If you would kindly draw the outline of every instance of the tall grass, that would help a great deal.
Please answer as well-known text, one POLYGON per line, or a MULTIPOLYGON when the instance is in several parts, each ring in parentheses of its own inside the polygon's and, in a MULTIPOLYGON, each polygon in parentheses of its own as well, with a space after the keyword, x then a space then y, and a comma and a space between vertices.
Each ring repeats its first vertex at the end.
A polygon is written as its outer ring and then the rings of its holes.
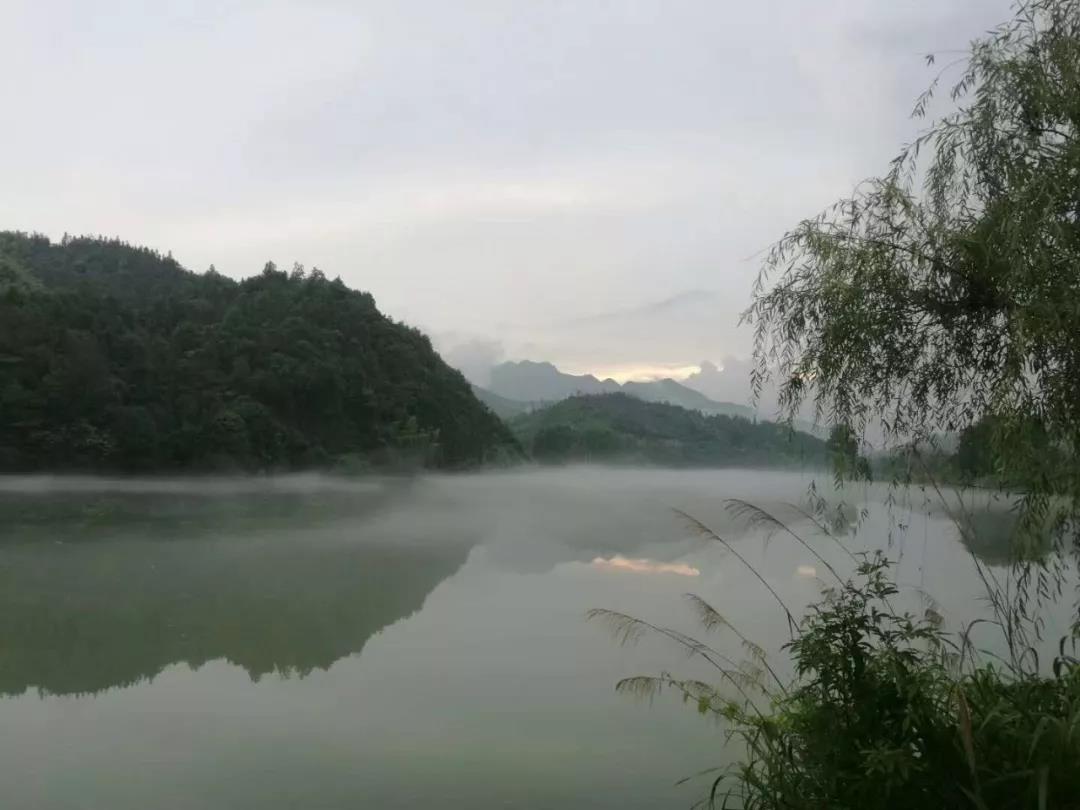
POLYGON ((901 601, 891 563, 881 552, 853 553, 841 545, 851 564, 850 573, 841 573, 804 538, 771 515, 743 501, 729 502, 729 510, 797 543, 821 562, 831 578, 820 599, 798 617, 735 545, 689 515, 682 515, 699 534, 727 549, 760 583, 787 623, 790 637, 782 649, 794 666, 792 677, 782 678, 767 653, 698 595, 687 595, 706 634, 727 634, 740 652, 607 609, 589 611, 589 619, 604 622, 621 643, 631 643, 647 633, 664 636, 709 666, 716 676, 709 680, 682 679, 668 672, 619 681, 617 690, 641 698, 674 689, 701 714, 719 719, 725 743, 739 751, 736 761, 713 772, 705 803, 712 807, 775 810, 873 810, 877 808, 974 808, 978 810, 1080 808, 1080 665, 1075 654, 1075 636, 1061 639, 1053 661, 1042 667, 1022 628, 1028 620, 1011 591, 986 568, 979 568, 994 614, 955 633, 945 632, 940 614, 931 606, 918 615, 893 606, 901 601), (975 647, 971 632, 976 623, 995 624, 1004 636, 1009 655, 999 657, 975 647))

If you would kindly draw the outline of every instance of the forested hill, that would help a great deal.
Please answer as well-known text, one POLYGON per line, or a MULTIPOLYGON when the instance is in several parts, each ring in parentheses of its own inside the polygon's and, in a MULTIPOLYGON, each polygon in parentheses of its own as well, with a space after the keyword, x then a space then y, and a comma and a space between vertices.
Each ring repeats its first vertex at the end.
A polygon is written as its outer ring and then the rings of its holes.
POLYGON ((670 466, 818 466, 827 462, 827 442, 811 435, 769 422, 755 423, 741 417, 710 415, 666 403, 646 402, 623 392, 576 396, 514 419, 511 424, 519 439, 539 462, 587 461, 633 463, 642 462, 670 466))
POLYGON ((268 264, 261 274, 238 283, 211 270, 204 274, 189 273, 170 257, 114 240, 80 238, 54 243, 41 236, 0 231, 0 471, 51 470, 172 471, 218 469, 271 470, 321 466, 348 459, 360 464, 411 463, 449 467, 470 465, 520 451, 508 429, 476 399, 462 375, 445 364, 424 335, 379 313, 372 296, 298 267, 287 273, 268 264))

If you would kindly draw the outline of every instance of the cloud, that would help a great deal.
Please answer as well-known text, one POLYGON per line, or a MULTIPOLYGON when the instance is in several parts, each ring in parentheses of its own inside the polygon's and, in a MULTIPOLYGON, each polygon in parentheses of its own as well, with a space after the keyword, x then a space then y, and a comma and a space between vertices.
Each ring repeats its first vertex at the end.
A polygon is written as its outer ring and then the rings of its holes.
POLYGON ((728 355, 719 365, 708 360, 701 361, 698 371, 685 378, 684 384, 699 391, 714 400, 741 403, 745 403, 751 398, 750 375, 753 368, 753 362, 728 355))
POLYGON ((443 358, 448 364, 462 372, 469 381, 478 386, 487 387, 490 383, 491 369, 506 358, 505 348, 500 341, 486 338, 466 338, 456 335, 441 335, 435 342, 443 358))
POLYGON ((621 384, 630 381, 653 381, 665 379, 683 380, 697 371, 699 366, 622 364, 611 366, 593 366, 586 368, 577 368, 569 367, 562 370, 577 374, 591 374, 599 379, 612 379, 621 384))
MULTIPOLYGON (((765 380, 755 404, 751 384, 751 373, 754 367, 754 361, 729 355, 724 357, 719 364, 706 360, 700 362, 698 371, 682 380, 683 384, 698 391, 715 400, 755 406, 760 418, 775 419, 781 417, 776 380, 765 380)), ((815 408, 811 399, 803 402, 797 416, 804 428, 815 423, 815 408)))
POLYGON ((672 314, 688 307, 709 303, 715 300, 717 294, 708 290, 687 290, 664 298, 658 301, 650 302, 638 306, 570 319, 564 323, 568 326, 587 326, 601 324, 634 321, 672 314))

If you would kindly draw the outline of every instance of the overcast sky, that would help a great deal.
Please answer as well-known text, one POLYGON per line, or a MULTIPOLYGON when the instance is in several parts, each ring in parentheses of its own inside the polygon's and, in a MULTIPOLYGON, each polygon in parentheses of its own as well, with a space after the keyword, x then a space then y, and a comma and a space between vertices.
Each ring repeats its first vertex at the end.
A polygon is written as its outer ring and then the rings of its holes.
POLYGON ((0 229, 116 235, 172 253, 186 267, 240 277, 258 272, 268 258, 285 267, 298 260, 373 293, 382 311, 429 331, 447 355, 472 368, 503 358, 547 359, 569 370, 629 375, 749 354, 749 336, 735 324, 749 297, 761 250, 791 226, 884 169, 897 147, 917 130, 907 111, 931 77, 922 56, 958 48, 1010 13, 1008 0, 761 0, 739 3, 716 0, 540 0, 341 2, 0 2, 0 229))

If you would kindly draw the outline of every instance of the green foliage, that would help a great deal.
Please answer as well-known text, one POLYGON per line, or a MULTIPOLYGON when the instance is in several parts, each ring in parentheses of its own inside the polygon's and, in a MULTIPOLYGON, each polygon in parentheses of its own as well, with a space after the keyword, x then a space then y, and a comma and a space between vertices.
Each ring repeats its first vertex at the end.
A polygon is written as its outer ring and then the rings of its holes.
POLYGON ((523 445, 530 448, 535 459, 545 462, 587 461, 649 463, 673 466, 769 465, 822 465, 825 461, 825 443, 814 437, 771 422, 755 423, 739 417, 705 414, 664 403, 646 402, 623 393, 575 396, 512 420, 511 426, 523 445))
POLYGON ((892 611, 888 601, 898 594, 882 557, 868 557, 858 565, 855 581, 848 581, 809 611, 796 638, 788 646, 796 665, 797 679, 766 716, 730 702, 722 710, 750 755, 717 788, 746 808, 976 807, 980 808, 1073 807, 1080 792, 1080 737, 1073 732, 1080 720, 1080 671, 1074 659, 1060 659, 1057 675, 1050 677, 1008 672, 985 665, 957 673, 955 660, 968 652, 961 641, 958 647, 941 632, 936 615, 918 618, 892 611))
POLYGON ((831 429, 827 444, 827 449, 832 467, 842 479, 860 479, 869 480, 871 476, 870 464, 866 458, 860 454, 858 437, 849 425, 837 424, 831 429))
POLYGON ((788 683, 779 679, 761 648, 752 644, 700 597, 691 597, 706 629, 735 634, 750 659, 739 663, 717 648, 689 636, 608 611, 593 611, 591 617, 607 620, 622 642, 631 641, 650 631, 669 638, 717 670, 718 683, 678 679, 669 674, 626 679, 618 690, 641 697, 674 688, 701 714, 718 718, 728 741, 742 751, 741 759, 721 772, 712 785, 709 805, 750 810, 863 810, 901 807, 1002 809, 1075 807, 1080 793, 1080 663, 1062 648, 1051 675, 983 663, 965 633, 956 639, 941 630, 941 617, 930 608, 920 617, 893 608, 899 593, 890 576, 890 564, 879 554, 857 556, 854 576, 831 587, 792 630, 793 640, 784 647, 794 662, 794 678, 788 683))
POLYGON ((993 418, 985 418, 972 425, 965 427, 960 436, 955 457, 957 472, 967 481, 973 481, 993 475, 995 471, 995 462, 992 447, 994 428, 993 418))
POLYGON ((482 462, 502 453, 516 453, 516 444, 504 425, 476 400, 463 376, 443 363, 425 336, 378 313, 372 297, 298 266, 289 274, 268 263, 261 274, 238 283, 211 271, 201 276, 185 271, 170 257, 108 239, 66 239, 59 245, 39 236, 0 232, 0 263, 33 280, 0 300, 0 470, 75 469, 127 471, 221 469, 267 470, 325 465, 343 457, 366 457, 373 462, 454 467, 482 462))
MULTIPOLYGON (((961 431, 990 416, 992 460, 971 459, 980 469, 1009 470, 1005 479, 1023 486, 1031 513, 1039 513, 1057 496, 1080 500, 1080 283, 1080 0, 1034 0, 1019 4, 1015 18, 974 43, 969 57, 945 69, 960 69, 951 93, 956 110, 933 123, 894 160, 889 172, 786 235, 769 254, 746 319, 756 327, 756 388, 774 373, 781 382, 781 400, 792 416, 803 399, 811 395, 831 422, 862 430, 869 420, 880 419, 893 436, 919 441, 938 431, 961 431), (1051 445, 1067 463, 1048 464, 1044 449, 1051 445), (1045 435, 1043 442, 1030 441, 1033 428, 1045 435)), ((923 116, 935 86, 916 105, 915 116, 923 116)))

